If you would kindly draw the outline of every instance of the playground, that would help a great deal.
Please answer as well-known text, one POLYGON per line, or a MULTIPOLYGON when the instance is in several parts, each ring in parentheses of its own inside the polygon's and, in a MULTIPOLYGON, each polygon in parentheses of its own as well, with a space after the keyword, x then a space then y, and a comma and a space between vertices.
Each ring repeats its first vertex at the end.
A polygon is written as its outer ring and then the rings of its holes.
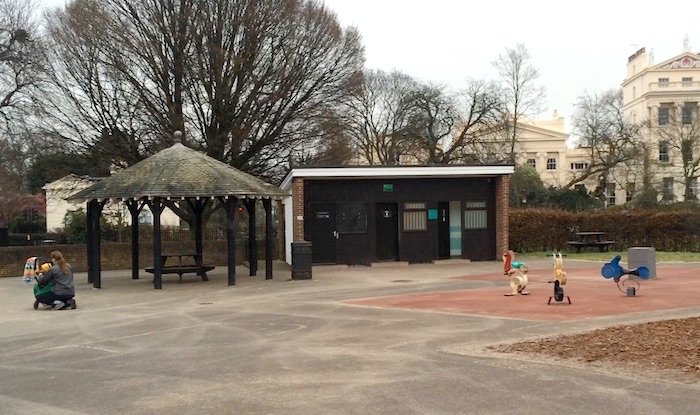
POLYGON ((549 297, 553 295, 552 270, 545 269, 533 269, 528 272, 529 281, 527 288, 529 294, 509 297, 503 295, 510 292, 510 288, 505 286, 507 278, 496 269, 492 273, 454 277, 467 281, 480 282, 487 286, 483 288, 456 290, 353 300, 348 302, 355 304, 439 311, 529 320, 550 321, 570 321, 627 314, 692 307, 700 307, 700 286, 697 282, 700 271, 697 267, 665 265, 657 266, 657 278, 640 282, 640 288, 634 297, 629 297, 618 289, 614 281, 601 277, 601 264, 593 264, 585 267, 565 268, 569 279, 563 289, 573 303, 552 301, 548 306, 549 297))
MULTIPOLYGON (((503 296, 512 291, 500 262, 450 262, 412 265, 392 264, 379 267, 314 266, 312 280, 292 281, 289 268, 276 263, 275 280, 266 280, 262 265, 258 277, 248 277, 243 266, 236 286, 228 287, 226 267, 216 267, 205 282, 196 276, 165 277, 162 290, 154 290, 148 274, 132 281, 130 271, 104 271, 104 289, 94 289, 79 272, 76 277, 78 309, 61 311, 33 310, 32 286, 23 284, 21 277, 0 279, 0 288, 7 296, 0 314, 0 366, 5 374, 0 382, 0 407, 5 415, 19 415, 48 412, 58 414, 282 413, 287 414, 409 414, 456 413, 493 414, 565 413, 576 415, 621 412, 649 415, 694 413, 700 405, 700 383, 677 372, 670 378, 644 366, 634 373, 609 360, 594 364, 509 353, 494 348, 530 343, 524 350, 544 352, 543 339, 615 329, 700 315, 699 293, 692 280, 698 264, 658 264, 657 279, 642 282, 636 297, 626 297, 613 282, 599 276, 602 263, 565 260, 567 282, 563 289, 573 302, 546 304, 553 291, 551 258, 535 261, 528 260, 529 295, 503 296), (36 385, 51 385, 39 394, 36 385)), ((676 345, 645 330, 638 334, 652 340, 639 350, 658 354, 665 351, 658 344, 676 345)), ((592 348, 617 352, 626 345, 617 343, 617 338, 592 348)))

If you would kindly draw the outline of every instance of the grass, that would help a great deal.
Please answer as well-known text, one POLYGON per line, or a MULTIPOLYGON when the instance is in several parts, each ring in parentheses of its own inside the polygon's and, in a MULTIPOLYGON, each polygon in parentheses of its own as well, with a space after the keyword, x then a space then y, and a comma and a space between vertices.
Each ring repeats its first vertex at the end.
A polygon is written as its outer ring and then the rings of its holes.
MULTIPOLYGON (((597 261, 606 262, 610 261, 615 255, 620 255, 622 262, 627 262, 627 250, 621 251, 617 251, 611 250, 610 252, 584 251, 580 253, 573 252, 561 252, 569 259, 576 259, 597 261)), ((656 251, 656 259, 657 263, 662 262, 700 262, 700 252, 670 252, 656 251)), ((517 260, 524 259, 540 259, 552 255, 552 252, 530 252, 526 253, 516 253, 517 260)))

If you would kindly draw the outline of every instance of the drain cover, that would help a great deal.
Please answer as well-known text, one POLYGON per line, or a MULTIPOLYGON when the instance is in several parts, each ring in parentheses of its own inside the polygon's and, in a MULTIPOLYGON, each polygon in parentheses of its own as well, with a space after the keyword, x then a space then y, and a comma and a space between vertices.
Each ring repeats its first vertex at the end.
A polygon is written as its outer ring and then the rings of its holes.
POLYGON ((203 303, 199 303, 199 305, 211 305, 214 303, 210 302, 201 302, 203 303))

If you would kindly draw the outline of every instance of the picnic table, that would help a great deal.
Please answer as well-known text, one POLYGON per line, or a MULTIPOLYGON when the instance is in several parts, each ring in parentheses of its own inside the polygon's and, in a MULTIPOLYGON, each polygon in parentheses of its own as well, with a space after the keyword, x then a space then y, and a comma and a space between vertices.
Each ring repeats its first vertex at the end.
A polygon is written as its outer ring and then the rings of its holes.
POLYGON ((597 247, 601 253, 608 251, 609 247, 615 243, 615 241, 603 239, 605 232, 595 231, 583 231, 581 232, 576 232, 577 240, 573 241, 567 241, 567 243, 570 247, 575 248, 577 253, 580 253, 582 248, 587 247, 597 247))
MULTIPOLYGON (((213 270, 215 267, 211 265, 204 265, 202 259, 202 255, 195 253, 167 253, 161 255, 162 274, 177 274, 182 282, 182 275, 188 273, 195 273, 201 277, 203 281, 208 281, 208 277, 206 276, 206 272, 213 270), (174 264, 172 260, 168 265, 168 259, 172 259, 177 259, 174 264)), ((155 271, 154 267, 149 267, 144 270, 150 273, 154 273, 155 271)))

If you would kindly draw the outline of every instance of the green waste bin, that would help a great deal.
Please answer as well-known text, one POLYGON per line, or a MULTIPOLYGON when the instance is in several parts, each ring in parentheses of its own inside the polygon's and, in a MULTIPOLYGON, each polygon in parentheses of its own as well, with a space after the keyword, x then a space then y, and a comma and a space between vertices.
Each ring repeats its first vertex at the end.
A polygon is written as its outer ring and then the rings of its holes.
POLYGON ((303 280, 312 278, 312 243, 308 241, 294 241, 291 248, 292 256, 292 280, 303 280))

